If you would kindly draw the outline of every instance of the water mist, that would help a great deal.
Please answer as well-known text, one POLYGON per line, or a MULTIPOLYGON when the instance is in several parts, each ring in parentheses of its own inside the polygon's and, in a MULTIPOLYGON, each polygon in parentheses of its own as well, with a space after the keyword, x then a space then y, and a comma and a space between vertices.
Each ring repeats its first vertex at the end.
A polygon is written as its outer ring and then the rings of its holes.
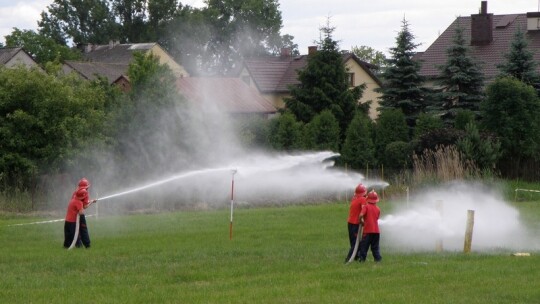
POLYGON ((442 241, 444 250, 455 251, 463 251, 467 214, 467 210, 475 210, 472 251, 486 251, 504 249, 509 249, 518 251, 540 249, 540 243, 526 227, 521 222, 518 210, 504 201, 501 193, 482 184, 454 182, 436 188, 428 189, 412 197, 410 202, 406 203, 390 213, 381 217, 380 222, 382 236, 386 245, 402 250, 421 251, 434 251, 438 241, 442 241))

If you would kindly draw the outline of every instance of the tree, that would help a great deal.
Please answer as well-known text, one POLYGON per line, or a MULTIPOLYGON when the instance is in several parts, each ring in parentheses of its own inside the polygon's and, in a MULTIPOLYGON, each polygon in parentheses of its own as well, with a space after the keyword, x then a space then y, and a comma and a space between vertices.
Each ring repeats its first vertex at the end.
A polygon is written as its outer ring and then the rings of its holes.
POLYGON ((477 127, 474 122, 469 122, 465 128, 465 133, 464 137, 457 141, 457 145, 458 149, 466 159, 473 162, 476 167, 482 170, 487 170, 491 171, 495 169, 497 163, 500 157, 500 142, 496 139, 481 135, 477 127))
POLYGON ((483 127, 497 136, 501 143, 502 159, 511 162, 514 168, 519 168, 523 159, 531 158, 535 159, 539 156, 538 152, 540 140, 540 102, 534 88, 514 78, 504 77, 496 79, 487 89, 487 97, 482 104, 482 123, 483 127))
POLYGON ((22 191, 30 189, 36 177, 46 174, 63 172, 76 165, 74 159, 83 158, 89 147, 102 145, 105 139, 104 128, 106 121, 105 107, 106 95, 97 87, 74 76, 59 77, 45 74, 40 69, 28 69, 21 67, 13 69, 0 68, 0 174, 2 181, 0 187, 13 187, 22 191))
POLYGON ((184 123, 178 115, 178 108, 184 104, 184 99, 178 93, 175 86, 175 78, 168 66, 160 63, 158 57, 152 54, 146 55, 140 52, 135 52, 133 60, 128 69, 128 75, 132 84, 132 88, 129 94, 118 111, 115 124, 116 154, 119 160, 123 162, 123 170, 131 176, 135 176, 150 172, 173 170, 172 160, 180 158, 176 155, 186 147, 181 135, 186 134, 184 123), (156 149, 157 145, 167 147, 167 149, 156 149))
POLYGON ((439 76, 439 83, 441 90, 439 97, 442 102, 439 109, 442 110, 442 117, 448 125, 453 125, 457 110, 469 110, 477 114, 479 112, 480 102, 484 99, 483 88, 483 76, 479 67, 468 54, 468 50, 463 35, 463 29, 457 26, 453 40, 453 44, 447 50, 447 60, 445 64, 439 67, 441 72, 439 76))
POLYGON ((277 118, 273 119, 270 132, 269 139, 270 143, 272 147, 278 150, 289 151, 293 151, 302 148, 302 124, 296 120, 295 116, 290 111, 286 111, 277 118))
POLYGON ((418 115, 423 112, 427 105, 426 97, 428 90, 422 87, 424 79, 419 73, 420 67, 420 62, 413 60, 414 52, 418 44, 413 43, 414 36, 409 29, 408 21, 403 20, 401 29, 396 39, 396 46, 390 49, 390 53, 391 57, 388 61, 388 66, 382 74, 385 81, 384 86, 378 91, 382 93, 380 104, 382 109, 395 108, 401 109, 406 118, 408 125, 413 127, 418 115))
POLYGON ((29 53, 36 62, 43 65, 47 62, 57 61, 62 62, 65 60, 76 60, 81 58, 81 54, 78 52, 64 45, 59 44, 53 39, 37 33, 31 30, 20 30, 15 27, 10 35, 5 36, 7 47, 22 47, 25 51, 29 53))
POLYGON ((386 56, 383 52, 376 50, 371 47, 367 46, 355 46, 351 48, 351 52, 355 54, 360 60, 373 64, 377 67, 375 71, 377 74, 381 74, 387 66, 387 60, 386 56))
POLYGON ((338 121, 341 132, 340 138, 344 139, 347 128, 352 119, 365 86, 359 86, 351 89, 349 86, 349 80, 346 67, 342 56, 339 51, 337 42, 332 39, 332 32, 335 30, 328 25, 321 30, 326 37, 319 44, 320 50, 318 50, 308 58, 306 67, 298 72, 298 78, 301 85, 291 87, 290 90, 291 97, 285 99, 286 107, 291 110, 300 121, 307 123, 311 121, 314 116, 325 110, 330 110, 338 121))
POLYGON ((278 0, 257 0, 249 1, 227 0, 206 0, 207 7, 204 11, 206 20, 211 26, 212 34, 205 48, 209 54, 205 56, 212 58, 206 62, 205 70, 219 74, 226 74, 232 70, 238 62, 247 57, 265 54, 281 46, 276 43, 280 41, 280 32, 282 25, 282 20, 278 0))
POLYGON ((348 127, 345 140, 341 152, 341 162, 349 166, 354 169, 359 169, 364 168, 367 166, 373 166, 376 164, 375 155, 375 147, 371 135, 371 121, 365 113, 358 111, 348 127))
POLYGON ((511 76, 527 84, 535 86, 538 90, 540 80, 536 68, 537 64, 534 60, 532 51, 528 50, 528 43, 524 33, 519 26, 510 45, 510 52, 505 54, 506 62, 497 66, 502 76, 511 76))
POLYGON ((111 12, 108 5, 107 0, 88 0, 84 1, 72 0, 54 0, 54 2, 47 7, 48 12, 43 11, 41 14, 41 20, 38 22, 40 34, 53 39, 58 43, 63 45, 67 45, 67 41, 72 40, 74 44, 83 44, 87 43, 100 44, 108 43, 109 41, 118 39, 118 26, 115 21, 115 17, 111 12))
POLYGON ((443 123, 441 119, 437 116, 434 116, 430 114, 425 113, 421 113, 418 117, 414 131, 414 135, 415 139, 417 139, 421 137, 421 136, 434 130, 443 128, 443 123))
MULTIPOLYGON (((118 18, 120 25, 121 23, 120 34, 121 40, 130 43, 147 42, 148 28, 147 24, 148 16, 147 10, 151 7, 155 11, 162 11, 158 9, 165 7, 156 3, 158 1, 138 0, 110 0, 113 14, 118 18)), ((173 3, 168 3, 174 10, 176 2, 174 0, 173 3)), ((158 20, 154 19, 155 23, 158 20)))
POLYGON ((385 162, 385 151, 388 144, 398 141, 407 142, 409 141, 409 132, 405 116, 400 109, 387 109, 382 111, 377 120, 375 126, 375 146, 376 156, 379 161, 383 163, 385 162))
POLYGON ((315 116, 311 122, 306 125, 305 134, 305 145, 307 149, 322 150, 339 151, 340 139, 339 135, 340 131, 338 122, 330 110, 325 110, 315 116))

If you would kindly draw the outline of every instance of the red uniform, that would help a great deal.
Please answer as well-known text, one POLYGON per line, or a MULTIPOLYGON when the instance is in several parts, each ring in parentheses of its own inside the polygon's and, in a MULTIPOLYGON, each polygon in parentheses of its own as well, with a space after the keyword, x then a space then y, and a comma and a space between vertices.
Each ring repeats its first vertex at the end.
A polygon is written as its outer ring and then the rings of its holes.
POLYGON ((359 258, 360 262, 364 262, 366 260, 369 247, 376 262, 380 262, 382 258, 379 245, 380 239, 380 232, 378 222, 380 214, 380 208, 375 204, 379 201, 377 193, 373 191, 367 194, 367 204, 362 209, 360 215, 363 219, 364 225, 362 237, 360 243, 360 249, 359 258))
POLYGON ((380 215, 380 210, 378 206, 373 203, 369 203, 364 205, 360 214, 364 216, 364 222, 363 235, 367 234, 368 233, 380 233, 380 232, 378 224, 378 220, 380 215))
POLYGON ((83 202, 80 200, 76 198, 72 198, 69 203, 65 219, 66 222, 70 222, 75 223, 79 214, 79 211, 83 209, 83 202))
POLYGON ((361 212, 363 204, 364 205, 366 205, 366 197, 356 195, 352 198, 350 206, 349 211, 348 223, 355 224, 359 224, 359 216, 361 212))

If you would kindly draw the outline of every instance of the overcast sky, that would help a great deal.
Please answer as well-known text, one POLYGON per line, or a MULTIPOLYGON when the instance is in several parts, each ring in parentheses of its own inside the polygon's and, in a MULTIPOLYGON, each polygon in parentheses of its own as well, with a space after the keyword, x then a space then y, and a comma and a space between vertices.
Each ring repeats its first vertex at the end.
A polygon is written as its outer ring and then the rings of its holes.
MULTIPOLYGON (((319 39, 319 28, 325 25, 329 16, 331 26, 335 27, 333 38, 340 42, 340 49, 349 50, 353 46, 365 45, 387 53, 389 48, 395 46, 395 38, 404 18, 409 22, 410 29, 415 37, 415 43, 421 43, 417 50, 423 52, 448 26, 456 17, 478 13, 481 0, 410 0, 406 1, 398 0, 280 0, 280 7, 284 26, 281 33, 293 35, 302 55, 307 53, 307 47, 319 39)), ((0 41, 4 42, 4 36, 10 34, 13 28, 36 30, 40 14, 54 0, 0 0, 0 41)), ((540 0, 489 0, 488 5, 488 12, 496 14, 510 14, 532 12, 538 11, 540 0)), ((203 0, 185 0, 179 2, 196 7, 202 6, 203 0)))

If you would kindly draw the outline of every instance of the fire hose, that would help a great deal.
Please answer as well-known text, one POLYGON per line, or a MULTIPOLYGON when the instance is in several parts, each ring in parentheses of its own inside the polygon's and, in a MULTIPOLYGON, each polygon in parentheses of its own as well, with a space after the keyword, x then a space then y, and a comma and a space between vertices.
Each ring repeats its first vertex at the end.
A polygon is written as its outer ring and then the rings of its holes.
POLYGON ((360 224, 356 239, 354 248, 352 253, 348 261, 347 260, 347 264, 352 262, 355 258, 358 251, 360 240, 362 238, 363 230, 363 226, 364 225, 360 224))

